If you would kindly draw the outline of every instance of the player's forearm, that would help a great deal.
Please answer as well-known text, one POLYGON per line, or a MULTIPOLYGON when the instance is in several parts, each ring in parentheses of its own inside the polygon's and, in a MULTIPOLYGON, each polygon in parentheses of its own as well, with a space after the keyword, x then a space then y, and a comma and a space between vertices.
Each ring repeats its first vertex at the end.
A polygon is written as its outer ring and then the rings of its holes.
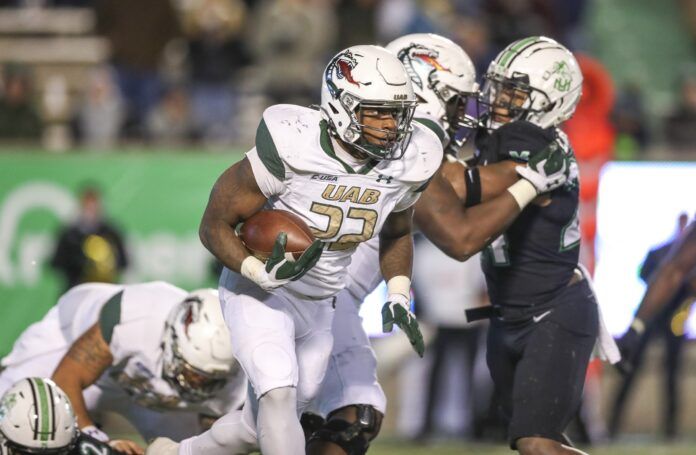
POLYGON ((642 321, 648 321, 668 302, 672 299, 681 286, 686 275, 683 270, 673 264, 668 264, 663 265, 658 271, 654 279, 651 281, 635 316, 642 321))
POLYGON ((57 385, 66 393, 71 403, 77 419, 78 427, 81 428, 94 425, 94 423, 89 415, 83 396, 83 387, 78 379, 74 374, 72 377, 67 377, 57 371, 52 378, 57 385))
POLYGON ((413 254, 412 225, 413 209, 410 208, 401 212, 391 213, 387 219, 380 233, 380 247, 379 251, 380 265, 384 279, 388 281, 394 277, 401 276, 410 277, 412 268, 413 254))
POLYGON ((650 283, 636 314, 636 318, 646 322, 671 300, 678 291, 691 277, 696 276, 696 224, 693 223, 687 227, 680 240, 673 245, 668 256, 656 272, 650 283))
POLYGON ((80 428, 94 424, 88 413, 83 397, 83 391, 97 380, 112 363, 113 357, 108 346, 102 335, 99 323, 96 323, 75 341, 58 365, 52 376, 54 381, 68 396, 74 408, 80 428))
POLYGON ((218 220, 208 220, 204 219, 199 230, 199 236, 202 243, 223 265, 232 270, 239 273, 241 268, 241 264, 250 254, 240 239, 231 225, 224 221, 218 220))
POLYGON ((481 167, 478 167, 481 185, 481 202, 485 202, 494 198, 502 194, 513 184, 519 180, 519 176, 515 170, 515 167, 520 164, 512 161, 505 161, 481 167))
POLYGON ((380 267, 384 278, 387 282, 392 278, 399 276, 405 276, 410 278, 412 269, 413 253, 413 243, 411 234, 408 234, 397 238, 391 237, 380 237, 380 267))
POLYGON ((494 239, 507 229, 520 212, 520 208, 515 200, 509 193, 505 192, 489 202, 472 207, 466 208, 460 205, 438 208, 438 204, 428 204, 427 200, 422 199, 416 208, 414 220, 419 230, 440 249, 449 256, 460 261, 464 261, 480 251, 494 239))

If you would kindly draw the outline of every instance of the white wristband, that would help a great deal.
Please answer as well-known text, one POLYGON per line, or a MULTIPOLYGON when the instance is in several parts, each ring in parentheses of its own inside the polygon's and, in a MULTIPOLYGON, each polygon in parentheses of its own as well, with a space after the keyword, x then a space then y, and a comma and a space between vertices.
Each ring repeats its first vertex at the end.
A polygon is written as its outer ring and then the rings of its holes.
POLYGON ((250 280, 256 283, 260 283, 265 275, 265 264, 254 256, 249 256, 243 260, 241 264, 240 271, 241 275, 250 280))
POLYGON ((387 283, 388 294, 399 294, 405 296, 410 302, 410 295, 411 281, 409 277, 402 275, 391 278, 387 283))
POLYGON ((507 190, 513 197, 516 201, 521 210, 522 209, 538 196, 536 189, 532 183, 525 179, 520 179, 514 184, 507 188, 507 190))
POLYGON ((93 425, 89 425, 80 429, 81 432, 101 442, 108 443, 110 439, 108 435, 97 427, 93 425))

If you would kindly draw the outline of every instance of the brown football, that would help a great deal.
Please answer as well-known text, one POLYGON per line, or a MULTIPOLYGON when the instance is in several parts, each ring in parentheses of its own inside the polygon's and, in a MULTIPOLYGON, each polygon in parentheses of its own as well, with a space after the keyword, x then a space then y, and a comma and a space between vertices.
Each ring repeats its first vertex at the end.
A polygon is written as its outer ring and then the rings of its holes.
POLYGON ((287 233, 286 253, 292 253, 294 258, 298 259, 302 254, 312 243, 315 239, 310 229, 300 217, 290 212, 283 210, 262 210, 245 221, 239 233, 240 238, 252 254, 262 260, 266 260, 271 254, 277 236, 282 232, 287 233))

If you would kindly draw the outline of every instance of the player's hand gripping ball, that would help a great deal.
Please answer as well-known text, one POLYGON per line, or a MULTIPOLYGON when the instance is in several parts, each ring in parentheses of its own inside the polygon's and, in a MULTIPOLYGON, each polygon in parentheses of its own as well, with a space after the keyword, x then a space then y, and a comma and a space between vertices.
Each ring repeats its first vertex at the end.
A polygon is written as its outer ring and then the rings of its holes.
POLYGON ((239 235, 246 247, 253 255, 265 263, 266 272, 273 283, 280 283, 299 279, 316 264, 322 253, 322 243, 315 239, 311 231, 301 218, 294 214, 283 210, 263 210, 250 217, 241 228, 239 235))

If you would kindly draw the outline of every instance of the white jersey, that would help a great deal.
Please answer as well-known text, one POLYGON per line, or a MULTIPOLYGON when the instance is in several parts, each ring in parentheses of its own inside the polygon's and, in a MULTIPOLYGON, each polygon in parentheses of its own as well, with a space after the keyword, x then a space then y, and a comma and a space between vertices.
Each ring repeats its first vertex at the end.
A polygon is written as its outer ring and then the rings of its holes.
MULTIPOLYGON (((346 289, 353 297, 358 302, 363 302, 367 296, 375 290, 382 280, 382 276, 379 264, 379 238, 375 237, 360 244, 352 257, 352 261, 348 269, 348 274, 346 282, 346 289)), ((432 116, 429 109, 425 109, 419 104, 416 110, 414 123, 419 123, 432 131, 441 141, 443 146, 447 143, 449 139, 441 120, 438 120, 432 116)))
POLYGON ((340 147, 330 136, 325 122, 318 111, 291 105, 275 105, 266 110, 257 132, 256 145, 247 155, 259 188, 269 200, 269 208, 287 210, 301 217, 317 237, 326 243, 322 256, 315 266, 299 280, 290 283, 283 288, 302 297, 324 298, 335 294, 343 288, 351 256, 358 245, 377 236, 390 212, 405 210, 413 204, 441 163, 442 149, 438 137, 429 129, 415 123, 412 139, 403 157, 398 160, 368 161, 359 166, 348 164, 346 155, 342 160, 340 147))
POLYGON ((186 291, 164 282, 152 282, 132 285, 85 284, 74 287, 60 298, 57 305, 52 308, 42 320, 29 327, 16 342, 11 353, 2 360, 3 371, 0 375, 1 386, 29 376, 50 377, 64 355, 76 340, 99 320, 102 308, 107 304, 119 306, 109 313, 113 315, 113 331, 108 341, 113 360, 112 364, 94 384, 105 393, 120 394, 149 409, 173 409, 197 412, 212 415, 221 415, 243 402, 245 384, 242 372, 213 398, 200 403, 188 403, 180 398, 175 388, 162 378, 163 352, 161 346, 165 323, 170 311, 186 297, 186 291), (122 297, 111 299, 122 291, 122 297))

